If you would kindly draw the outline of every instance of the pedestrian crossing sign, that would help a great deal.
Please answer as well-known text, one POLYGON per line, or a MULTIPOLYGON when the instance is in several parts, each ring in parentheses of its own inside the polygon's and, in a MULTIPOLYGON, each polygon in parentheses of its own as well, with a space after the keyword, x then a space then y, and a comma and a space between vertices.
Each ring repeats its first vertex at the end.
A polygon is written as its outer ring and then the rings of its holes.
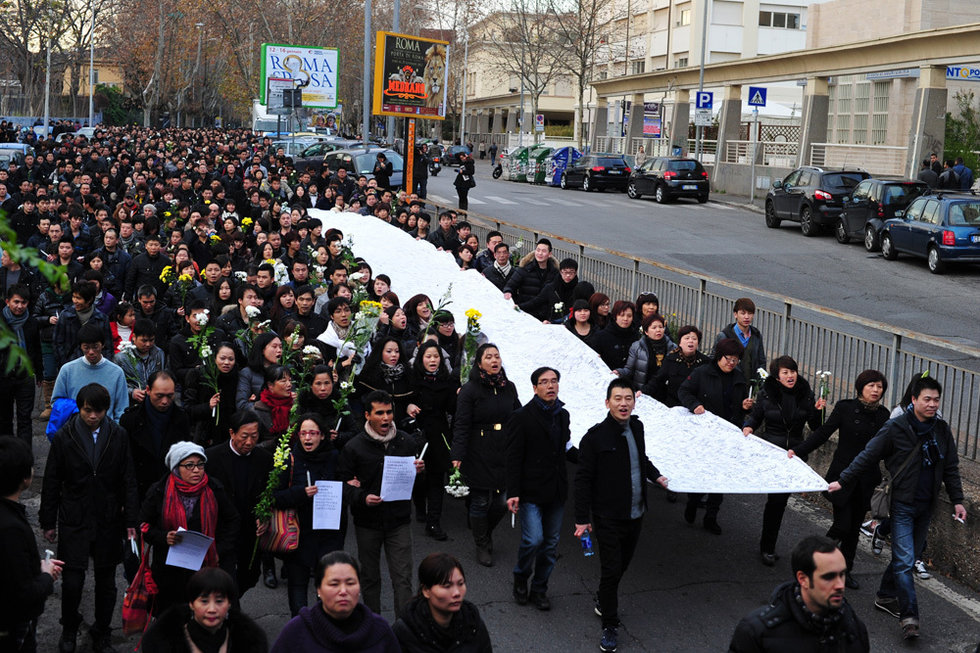
POLYGON ((762 87, 749 87, 749 94, 748 105, 753 106, 766 106, 766 97, 767 89, 762 87))

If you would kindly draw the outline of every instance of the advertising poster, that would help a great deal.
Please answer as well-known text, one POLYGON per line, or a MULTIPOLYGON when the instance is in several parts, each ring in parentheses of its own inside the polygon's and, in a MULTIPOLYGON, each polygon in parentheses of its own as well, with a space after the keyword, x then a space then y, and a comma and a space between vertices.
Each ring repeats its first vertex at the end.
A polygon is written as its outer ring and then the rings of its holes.
POLYGON ((447 42, 394 33, 379 31, 377 35, 373 113, 377 115, 415 117, 431 119, 445 119, 447 98, 449 51, 447 42))
POLYGON ((643 124, 643 137, 656 138, 661 138, 661 117, 648 114, 645 114, 643 124))
POLYGON ((296 87, 302 89, 303 108, 334 109, 337 105, 338 60, 339 54, 337 48, 326 48, 265 43, 261 45, 260 101, 263 105, 271 106, 267 93, 270 79, 292 79, 296 87))

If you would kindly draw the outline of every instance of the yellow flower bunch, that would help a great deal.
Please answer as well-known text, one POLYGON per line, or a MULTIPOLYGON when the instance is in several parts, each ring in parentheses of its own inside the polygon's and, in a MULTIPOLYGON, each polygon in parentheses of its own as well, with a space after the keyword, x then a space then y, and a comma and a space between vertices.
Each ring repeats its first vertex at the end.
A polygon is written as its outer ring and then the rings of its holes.
POLYGON ((186 283, 190 283, 193 279, 192 275, 188 274, 183 274, 179 276, 179 281, 182 282, 186 283))
POLYGON ((274 266, 277 260, 269 258, 271 259, 265 259, 263 262, 274 266))
POLYGON ((470 320, 478 321, 483 315, 475 308, 471 308, 465 312, 465 316, 470 320))
POLYGON ((173 273, 173 266, 166 266, 162 271, 160 275, 160 280, 168 284, 173 273))
POLYGON ((221 237, 216 234, 212 234, 210 237, 210 242, 213 244, 221 241, 221 237))
POLYGON ((248 227, 252 226, 253 222, 252 218, 246 217, 242 219, 241 224, 244 227, 248 227))
POLYGON ((383 310, 383 306, 378 302, 367 300, 365 300, 360 302, 359 306, 362 311, 371 312, 378 314, 383 310))

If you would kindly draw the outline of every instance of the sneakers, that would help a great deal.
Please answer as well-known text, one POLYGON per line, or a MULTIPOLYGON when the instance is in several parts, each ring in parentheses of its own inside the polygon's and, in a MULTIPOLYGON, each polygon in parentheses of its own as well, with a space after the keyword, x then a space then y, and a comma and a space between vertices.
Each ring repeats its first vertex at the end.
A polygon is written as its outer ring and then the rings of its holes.
POLYGON ((927 580, 932 578, 932 574, 928 570, 926 564, 921 560, 916 560, 914 564, 914 572, 919 579, 923 580, 927 580))
POLYGON ((914 617, 909 617, 902 620, 901 625, 903 637, 904 640, 911 640, 918 639, 920 635, 920 630, 918 620, 914 617))
POLYGON ((611 627, 603 628, 603 630, 599 646, 599 650, 605 652, 613 652, 617 650, 618 642, 618 633, 616 628, 611 627))
POLYGON ((861 534, 867 537, 872 537, 874 531, 879 524, 877 520, 872 519, 865 522, 861 525, 860 530, 861 534))
POLYGON ((884 545, 885 536, 880 534, 880 524, 876 524, 873 529, 872 534, 871 546, 873 554, 877 556, 881 555, 884 545))
POLYGON ((598 592, 593 595, 594 603, 594 611, 595 615, 601 618, 602 617, 602 613, 598 596, 598 592))
POLYGON ((773 553, 760 552, 760 556, 761 562, 765 565, 769 567, 774 567, 779 557, 773 553))
POLYGON ((898 599, 893 597, 886 597, 876 596, 874 603, 875 607, 887 613, 896 618, 900 618, 900 608, 898 599))

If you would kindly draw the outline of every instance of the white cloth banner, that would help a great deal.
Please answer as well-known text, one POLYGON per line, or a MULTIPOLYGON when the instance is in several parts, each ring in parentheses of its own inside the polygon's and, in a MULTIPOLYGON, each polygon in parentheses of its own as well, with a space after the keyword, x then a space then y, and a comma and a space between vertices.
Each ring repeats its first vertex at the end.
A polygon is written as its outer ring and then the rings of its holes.
MULTIPOLYGON (((465 311, 475 307, 482 315, 480 322, 483 333, 499 348, 507 375, 516 385, 522 402, 528 402, 533 395, 530 373, 544 364, 560 370, 561 378, 559 395, 571 417, 572 440, 577 443, 588 428, 604 419, 607 413, 604 403, 606 387, 613 376, 598 355, 561 325, 546 325, 520 311, 477 271, 460 271, 451 254, 437 251, 430 243, 416 241, 406 233, 376 219, 349 213, 340 214, 314 210, 309 213, 322 220, 324 232, 331 227, 339 228, 353 244, 354 255, 367 259, 376 274, 384 273, 392 279, 391 288, 404 300, 423 292, 437 305, 451 285, 449 310, 453 313, 459 333, 466 327, 465 311)), ((785 451, 755 436, 744 437, 738 428, 712 414, 694 415, 684 408, 670 409, 649 397, 639 396, 635 413, 644 423, 648 456, 668 479, 670 489, 680 492, 755 493, 824 491, 828 483, 798 458, 788 459, 785 451)))

